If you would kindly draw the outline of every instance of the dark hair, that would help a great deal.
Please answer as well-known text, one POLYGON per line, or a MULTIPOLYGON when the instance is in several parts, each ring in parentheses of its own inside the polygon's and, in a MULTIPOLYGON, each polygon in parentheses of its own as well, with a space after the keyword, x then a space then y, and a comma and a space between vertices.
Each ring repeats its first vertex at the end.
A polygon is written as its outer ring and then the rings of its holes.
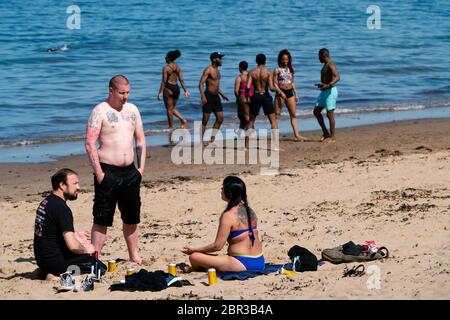
POLYGON ((68 168, 64 168, 59 170, 51 177, 52 188, 53 190, 57 190, 58 189, 61 182, 62 182, 65 184, 67 184, 67 176, 70 174, 78 175, 76 172, 68 168))
POLYGON ((256 56, 256 62, 258 66, 260 65, 264 65, 266 62, 266 57, 265 55, 261 53, 256 56))
POLYGON ((292 57, 290 53, 287 49, 284 49, 280 51, 278 55, 278 66, 281 67, 282 67, 282 57, 283 55, 287 55, 288 57, 288 67, 291 73, 294 74, 294 69, 292 66, 292 57))
POLYGON ((247 70, 248 66, 248 63, 245 61, 241 61, 239 64, 239 68, 243 70, 247 70))
POLYGON ((167 59, 173 62, 174 61, 181 56, 181 52, 178 50, 172 50, 174 51, 169 51, 166 56, 167 59))
POLYGON ((248 223, 249 236, 253 245, 255 238, 253 230, 251 226, 251 209, 249 208, 246 191, 246 187, 244 182, 239 178, 235 176, 227 176, 223 182, 223 190, 226 197, 229 201, 227 206, 224 212, 225 212, 236 206, 241 203, 243 204, 246 210, 247 217, 248 223))
POLYGON ((119 84, 128 84, 130 83, 128 79, 123 75, 117 75, 113 77, 112 77, 110 81, 109 82, 109 87, 116 89, 119 84))
POLYGON ((319 50, 319 55, 322 55, 329 56, 329 50, 327 48, 323 48, 319 50))

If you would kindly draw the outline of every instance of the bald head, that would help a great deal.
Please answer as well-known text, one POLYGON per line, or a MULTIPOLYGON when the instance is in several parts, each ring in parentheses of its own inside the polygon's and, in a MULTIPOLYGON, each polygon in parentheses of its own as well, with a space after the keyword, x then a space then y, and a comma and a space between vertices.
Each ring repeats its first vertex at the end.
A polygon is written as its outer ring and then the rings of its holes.
POLYGON ((130 82, 129 81, 125 76, 121 75, 115 75, 109 82, 109 87, 115 89, 119 86, 122 85, 129 85, 130 82))

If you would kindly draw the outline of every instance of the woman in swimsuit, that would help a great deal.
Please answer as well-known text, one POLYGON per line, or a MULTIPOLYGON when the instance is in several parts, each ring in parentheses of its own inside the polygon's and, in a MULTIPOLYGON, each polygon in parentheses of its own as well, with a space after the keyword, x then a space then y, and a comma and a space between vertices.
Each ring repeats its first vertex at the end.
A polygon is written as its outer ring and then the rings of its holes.
POLYGON ((241 61, 239 64, 240 75, 236 77, 235 82, 235 88, 234 92, 236 97, 237 111, 238 117, 240 121, 240 125, 239 126, 240 130, 247 130, 247 126, 249 121, 250 99, 253 95, 254 91, 253 85, 252 83, 250 88, 247 88, 248 76, 248 70, 247 72, 248 64, 246 61, 241 61))
POLYGON ((185 93, 185 97, 189 99, 190 94, 186 87, 184 83, 182 71, 178 65, 174 63, 177 58, 181 56, 181 52, 178 50, 168 52, 165 59, 167 64, 163 67, 162 74, 162 79, 160 89, 157 98, 159 100, 161 100, 161 92, 163 95, 164 103, 167 111, 167 115, 169 127, 170 130, 173 125, 173 114, 180 119, 181 123, 181 127, 182 129, 186 127, 187 121, 183 118, 181 114, 176 108, 176 104, 180 94, 180 89, 177 82, 177 77, 185 93))
POLYGON ((218 231, 214 242, 207 245, 195 247, 188 245, 183 248, 182 252, 188 255, 193 270, 202 270, 210 268, 214 268, 218 271, 229 271, 236 272, 249 270, 256 271, 264 271, 264 258, 257 228, 257 218, 255 213, 248 205, 245 183, 239 178, 234 176, 229 176, 224 179, 222 189, 222 199, 228 203, 226 208, 220 217, 218 231), (228 240, 228 255, 211 255, 212 252, 220 251, 228 240))
POLYGON ((291 123, 294 133, 294 139, 297 141, 304 141, 305 139, 303 136, 299 135, 298 128, 298 122, 296 116, 296 106, 299 100, 298 95, 294 81, 294 70, 292 66, 292 57, 288 50, 284 49, 279 52, 278 59, 278 65, 279 67, 274 70, 273 83, 274 81, 274 87, 281 90, 286 96, 286 101, 281 96, 277 95, 275 101, 275 109, 277 116, 280 116, 283 103, 284 102, 289 112, 291 123))

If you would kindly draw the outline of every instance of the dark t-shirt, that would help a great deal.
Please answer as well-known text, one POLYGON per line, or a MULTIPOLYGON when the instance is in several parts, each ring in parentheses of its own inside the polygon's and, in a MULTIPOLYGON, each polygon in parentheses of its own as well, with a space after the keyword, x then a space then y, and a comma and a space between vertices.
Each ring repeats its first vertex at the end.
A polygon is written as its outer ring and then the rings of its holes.
POLYGON ((63 236, 63 232, 70 231, 74 232, 73 219, 72 212, 64 200, 53 194, 51 194, 42 201, 37 209, 36 214, 34 238, 34 251, 36 260, 38 265, 46 261, 51 260, 70 259, 75 255, 68 249, 63 236))

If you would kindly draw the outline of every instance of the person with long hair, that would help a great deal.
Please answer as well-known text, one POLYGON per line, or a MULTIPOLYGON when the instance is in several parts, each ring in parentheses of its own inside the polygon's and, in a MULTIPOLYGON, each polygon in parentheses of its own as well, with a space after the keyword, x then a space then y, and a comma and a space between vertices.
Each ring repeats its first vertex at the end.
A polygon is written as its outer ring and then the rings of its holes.
POLYGON ((230 271, 234 272, 245 271, 263 271, 265 266, 261 243, 259 237, 259 232, 257 228, 257 218, 255 213, 249 206, 247 196, 245 183, 239 178, 234 176, 227 176, 223 182, 221 195, 223 200, 227 202, 227 207, 221 215, 219 221, 219 225, 215 241, 207 245, 195 247, 188 245, 182 248, 182 252, 189 256, 192 271, 199 271, 214 267, 217 271, 230 271), (227 255, 211 255, 211 253, 220 251, 228 240, 228 248, 227 255))
POLYGON ((292 65, 292 57, 290 53, 287 49, 279 51, 277 62, 278 60, 278 67, 274 71, 273 75, 274 87, 282 91, 286 98, 284 99, 281 95, 277 94, 275 101, 275 111, 277 116, 280 116, 283 103, 285 104, 288 110, 294 134, 294 140, 299 141, 304 141, 306 137, 300 136, 298 128, 298 123, 296 115, 296 106, 299 100, 299 99, 294 80, 294 69, 292 65))
POLYGON ((156 99, 161 100, 161 94, 163 94, 164 103, 167 111, 167 116, 169 128, 170 130, 173 126, 173 114, 182 122, 180 128, 185 128, 187 124, 187 120, 183 118, 180 112, 175 108, 180 95, 180 89, 177 80, 178 79, 185 93, 185 97, 189 99, 190 94, 185 85, 181 68, 173 62, 181 56, 181 52, 178 50, 168 52, 165 58, 167 64, 163 67, 161 85, 156 99))
POLYGON ((253 95, 254 91, 253 85, 249 88, 247 88, 247 85, 249 74, 247 70, 248 68, 248 63, 245 61, 241 61, 239 64, 239 70, 240 74, 236 77, 235 82, 235 92, 237 108, 237 114, 240 122, 239 129, 242 130, 247 130, 247 126, 249 121, 250 99, 253 95))

